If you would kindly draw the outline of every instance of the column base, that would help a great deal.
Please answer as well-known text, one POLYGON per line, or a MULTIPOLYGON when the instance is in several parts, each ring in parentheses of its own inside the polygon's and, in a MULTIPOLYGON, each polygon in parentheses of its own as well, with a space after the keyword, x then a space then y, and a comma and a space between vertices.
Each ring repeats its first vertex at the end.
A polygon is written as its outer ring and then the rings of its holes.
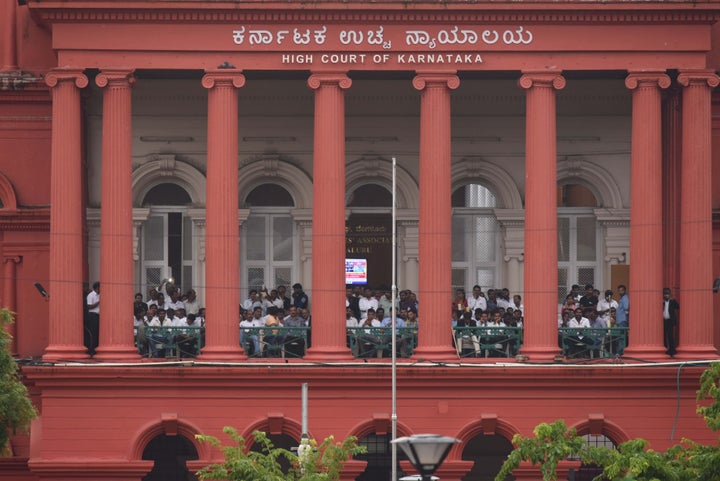
POLYGON ((139 361, 141 357, 137 349, 133 346, 117 345, 119 346, 98 347, 96 353, 92 358, 96 360, 107 361, 121 361, 125 362, 130 361, 139 361))
POLYGON ((350 362, 355 360, 355 359, 350 350, 346 347, 326 346, 316 346, 309 348, 306 354, 302 359, 306 361, 343 361, 350 362))
POLYGON ((679 347, 674 358, 684 360, 701 360, 712 359, 714 360, 720 358, 720 356, 716 348, 710 345, 701 345, 699 346, 679 347))
POLYGON ((457 351, 451 347, 439 346, 432 347, 419 347, 415 349, 411 357, 415 362, 430 361, 443 361, 448 362, 450 361, 455 362, 459 360, 457 351))
POLYGON ((244 351, 238 346, 231 346, 212 346, 203 348, 200 354, 196 359, 200 361, 226 361, 231 362, 246 361, 248 358, 244 351))
POLYGON ((562 352, 557 346, 553 345, 545 346, 522 347, 519 352, 518 356, 516 359, 521 362, 531 361, 534 362, 542 362, 553 363, 562 362, 562 352))
POLYGON ((666 353, 666 348, 659 346, 661 347, 651 346, 630 346, 624 350, 622 357, 625 359, 630 358, 634 358, 640 361, 667 361, 672 358, 666 353))
POLYGON ((83 346, 58 345, 54 346, 48 346, 45 351, 41 359, 46 362, 65 361, 86 360, 90 358, 86 348, 83 346))

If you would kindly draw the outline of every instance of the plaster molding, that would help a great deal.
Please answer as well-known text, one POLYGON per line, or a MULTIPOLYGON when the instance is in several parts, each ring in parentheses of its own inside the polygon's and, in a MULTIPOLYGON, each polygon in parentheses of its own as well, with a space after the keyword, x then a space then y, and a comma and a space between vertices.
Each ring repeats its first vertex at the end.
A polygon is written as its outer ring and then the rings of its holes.
POLYGON ((140 166, 134 169, 132 174, 133 206, 140 207, 147 193, 155 186, 166 183, 173 183, 183 188, 189 195, 194 205, 199 206, 204 206, 206 198, 206 178, 199 170, 185 162, 178 160, 175 154, 150 154, 140 166))
MULTIPOLYGON (((360 186, 370 184, 376 184, 384 187, 392 193, 392 160, 383 156, 368 154, 354 160, 349 161, 346 168, 346 205, 350 199, 350 195, 360 186)), ((416 209, 419 205, 419 190, 417 182, 407 170, 397 163, 396 194, 397 209, 416 209)))
POLYGON ((577 156, 567 156, 558 161, 557 170, 557 184, 562 185, 572 183, 572 181, 578 181, 595 195, 600 207, 612 209, 623 209, 623 204, 620 189, 612 174, 604 168, 599 165, 592 163, 581 157, 577 156))
POLYGON ((241 164, 239 174, 238 190, 240 194, 240 204, 244 202, 246 196, 255 188, 266 183, 279 185, 289 192, 292 197, 296 208, 311 208, 313 187, 311 179, 306 172, 275 154, 265 154, 250 160, 241 164))
POLYGON ((476 156, 466 156, 459 161, 453 162, 451 172, 452 192, 464 185, 475 183, 479 183, 489 188, 496 197, 500 207, 508 209, 523 209, 522 199, 517 185, 509 173, 502 168, 486 161, 482 157, 476 156))

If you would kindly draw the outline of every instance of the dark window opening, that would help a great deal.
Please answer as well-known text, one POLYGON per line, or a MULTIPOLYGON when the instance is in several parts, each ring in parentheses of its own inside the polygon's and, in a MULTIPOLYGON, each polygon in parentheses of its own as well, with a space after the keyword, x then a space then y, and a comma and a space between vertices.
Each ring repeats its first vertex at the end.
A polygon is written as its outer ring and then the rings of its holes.
POLYGON ((155 186, 146 194, 142 204, 144 207, 152 205, 187 205, 192 204, 192 199, 185 189, 175 184, 169 183, 164 183, 155 186))
POLYGON ((347 204, 348 207, 383 207, 392 208, 392 194, 386 187, 376 184, 366 184, 359 187, 353 191, 347 204))
MULTIPOLYGON (((355 481, 390 481, 392 473, 392 447, 390 443, 391 439, 390 435, 385 435, 371 434, 359 440, 358 444, 365 447, 368 451, 364 454, 355 456, 355 459, 360 460, 367 461, 367 466, 364 472, 357 477, 355 481)), ((401 469, 399 461, 408 459, 399 448, 397 454, 397 472, 399 478, 406 475, 401 469)))
POLYGON ((294 207, 295 203, 290 193, 284 187, 274 184, 263 184, 256 187, 246 196, 244 204, 246 208, 253 207, 284 206, 294 207))
MULTIPOLYGON (((502 436, 498 435, 487 435, 481 434, 471 439, 466 445, 463 450, 462 459, 467 460, 474 461, 474 465, 468 474, 462 478, 462 481, 492 481, 500 470, 503 463, 508 455, 513 449, 511 442, 502 436)), ((516 479, 509 475, 505 481, 510 481, 516 479)))
POLYGON ((141 481, 197 481, 197 477, 189 471, 186 465, 186 460, 198 460, 198 454, 196 448, 189 440, 182 436, 170 436, 163 434, 152 439, 143 452, 142 460, 155 460, 153 468, 148 475, 146 475, 141 481))

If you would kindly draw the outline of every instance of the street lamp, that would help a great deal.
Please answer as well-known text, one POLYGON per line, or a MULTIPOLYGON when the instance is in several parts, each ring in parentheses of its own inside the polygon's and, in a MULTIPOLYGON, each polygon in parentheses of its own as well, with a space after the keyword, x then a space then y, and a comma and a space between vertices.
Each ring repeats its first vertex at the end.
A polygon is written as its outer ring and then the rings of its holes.
POLYGON ((461 443, 459 439, 433 434, 419 434, 416 435, 398 438, 391 441, 402 449, 412 464, 418 471, 422 477, 422 481, 431 481, 434 473, 442 463, 448 454, 453 444, 461 443))

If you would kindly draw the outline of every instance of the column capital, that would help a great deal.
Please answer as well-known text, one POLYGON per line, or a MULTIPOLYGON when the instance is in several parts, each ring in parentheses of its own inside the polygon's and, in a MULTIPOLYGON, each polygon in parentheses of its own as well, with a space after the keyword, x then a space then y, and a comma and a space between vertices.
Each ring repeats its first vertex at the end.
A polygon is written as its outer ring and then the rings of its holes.
POLYGON ((109 85, 115 84, 116 85, 131 85, 136 82, 134 76, 133 78, 134 69, 106 69, 108 70, 103 70, 96 76, 96 83, 99 87, 103 88, 109 85))
POLYGON ((556 90, 560 90, 564 88, 566 84, 566 80, 562 75, 562 71, 524 71, 518 82, 520 87, 524 89, 529 89, 533 87, 550 87, 556 90))
POLYGON ((706 69, 691 69, 687 70, 684 70, 680 72, 677 78, 678 83, 684 87, 687 87, 691 85, 705 85, 713 88, 718 86, 720 83, 720 78, 716 75, 714 70, 706 69))
POLYGON ((3 263, 5 264, 9 263, 16 264, 20 263, 22 259, 22 257, 18 255, 12 255, 8 256, 3 256, 3 263))
POLYGON ((317 73, 312 73, 308 79, 307 83, 310 89, 316 90, 324 85, 333 84, 344 90, 351 88, 352 80, 343 72, 319 72, 317 73))
POLYGON ((669 76, 663 71, 628 71, 628 75, 625 80, 625 85, 628 89, 633 90, 639 87, 658 87, 664 89, 668 88, 671 83, 669 76))
POLYGON ((413 78, 412 83, 414 88, 421 91, 426 89, 428 86, 432 85, 443 84, 441 86, 453 90, 458 88, 460 84, 460 80, 455 71, 445 72, 426 72, 418 71, 416 76, 413 78))
POLYGON ((236 88, 240 88, 244 86, 247 80, 240 70, 220 69, 213 69, 211 70, 206 70, 201 82, 203 87, 209 89, 213 88, 219 85, 231 85, 236 88))
POLYGON ((87 77, 84 73, 84 70, 79 68, 75 69, 73 68, 59 68, 49 71, 45 76, 45 82, 50 88, 55 87, 59 83, 65 81, 74 81, 76 88, 84 88, 88 86, 89 82, 87 77))

